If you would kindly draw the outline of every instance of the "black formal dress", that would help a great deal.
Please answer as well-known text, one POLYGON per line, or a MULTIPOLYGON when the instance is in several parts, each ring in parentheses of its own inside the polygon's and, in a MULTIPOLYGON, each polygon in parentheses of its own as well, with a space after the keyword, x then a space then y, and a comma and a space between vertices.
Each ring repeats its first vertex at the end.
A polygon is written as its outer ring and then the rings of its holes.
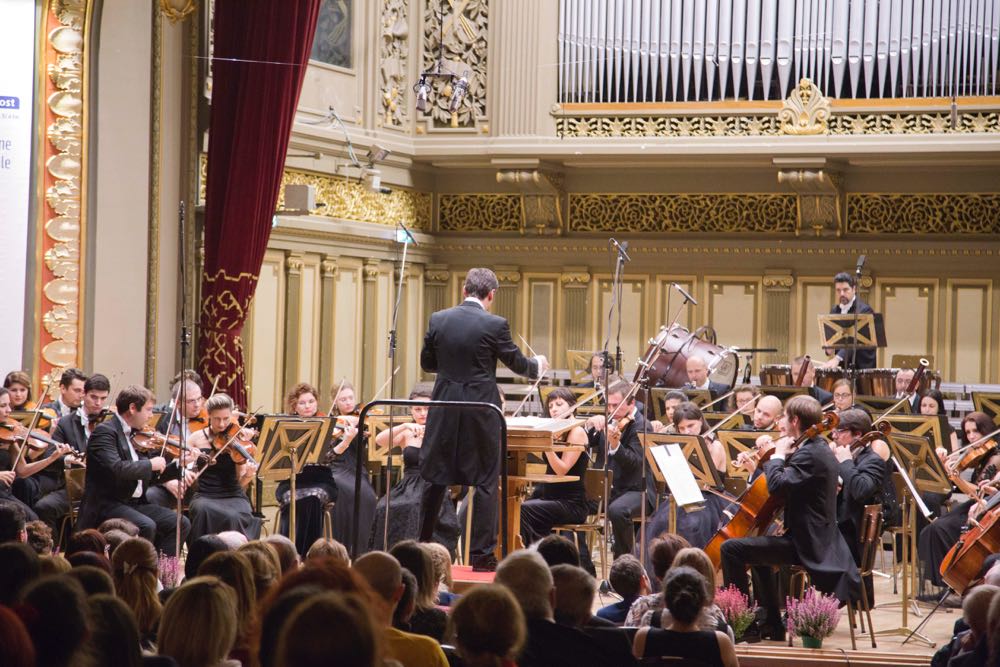
MULTIPOLYGON (((249 540, 259 539, 261 527, 261 519, 254 516, 247 494, 240 485, 237 466, 226 452, 222 452, 215 460, 200 476, 188 510, 191 526, 187 541, 189 546, 201 536, 215 534, 226 531, 236 531, 246 535, 249 540)), ((203 453, 210 456, 213 450, 205 449, 203 453)))
MULTIPOLYGON (((537 485, 530 499, 521 504, 521 537, 526 546, 538 541, 550 533, 553 526, 561 524, 575 524, 585 522, 590 512, 587 500, 584 480, 589 464, 589 458, 586 452, 581 452, 577 460, 566 474, 578 477, 578 481, 555 483, 546 483, 537 485)), ((546 456, 546 474, 552 475, 556 474, 546 456)))
MULTIPOLYGON (((141 536, 153 542, 157 549, 168 555, 175 555, 177 520, 175 512, 146 501, 145 494, 149 484, 180 476, 176 466, 170 466, 160 475, 154 474, 148 456, 131 448, 121 418, 115 417, 96 427, 88 442, 86 458, 87 466, 85 488, 77 523, 77 529, 95 528, 108 518, 123 518, 137 524, 141 536)), ((181 540, 185 538, 191 527, 187 517, 181 517, 181 540)))
MULTIPOLYGON (((38 519, 38 516, 30 506, 14 495, 12 487, 0 482, 0 502, 4 502, 13 504, 19 507, 24 515, 26 521, 33 521, 38 519)), ((8 471, 13 469, 14 457, 10 444, 0 449, 0 471, 8 471)), ((21 486, 18 483, 22 478, 15 478, 15 485, 21 486)))
POLYGON ((358 555, 365 552, 368 546, 374 521, 377 497, 365 470, 363 470, 360 489, 356 489, 357 444, 353 441, 341 455, 330 454, 333 458, 330 466, 333 478, 337 487, 337 499, 332 510, 332 531, 334 539, 344 544, 350 553, 354 554, 353 542, 354 522, 358 523, 358 555), (354 511, 355 497, 360 496, 360 513, 355 518, 354 511))
POLYGON ((776 581, 770 574, 770 566, 800 564, 807 570, 814 586, 822 592, 834 594, 842 601, 857 599, 860 588, 860 577, 849 548, 837 526, 837 497, 838 469, 837 462, 826 441, 817 437, 805 441, 784 460, 773 458, 762 464, 769 493, 783 498, 785 535, 779 536, 762 536, 727 540, 721 547, 723 575, 726 584, 734 584, 745 594, 749 592, 747 565, 759 567, 754 580, 760 582, 761 590, 755 591, 755 597, 765 612, 765 623, 773 627, 781 627, 776 581))
MULTIPOLYGON (((867 369, 871 369, 876 367, 876 349, 873 348, 869 349, 858 349, 856 370, 867 369)), ((866 303, 856 297, 847 314, 873 314, 874 310, 866 303)), ((846 369, 851 367, 853 359, 853 351, 850 347, 836 350, 836 356, 841 358, 840 368, 846 369)), ((838 303, 831 308, 830 314, 841 315, 841 310, 838 303)))
MULTIPOLYGON (((374 529, 371 536, 370 548, 387 551, 398 542, 418 538, 421 524, 421 513, 424 491, 428 483, 420 475, 420 447, 408 446, 403 449, 403 477, 391 489, 389 504, 389 515, 388 542, 384 546, 386 514, 386 495, 379 499, 375 509, 374 529)), ((454 557, 460 530, 455 505, 449 500, 445 500, 441 505, 435 530, 433 536, 433 541, 444 545, 454 557)))
MULTIPOLYGON (((864 506, 881 502, 884 480, 887 474, 887 463, 869 446, 863 446, 854 458, 839 463, 839 474, 842 481, 842 487, 838 499, 838 526, 850 550, 856 564, 860 566, 862 554, 860 544, 862 538, 864 506)), ((872 578, 869 574, 864 580, 869 598, 869 604, 873 604, 873 585, 872 578)))
MULTIPOLYGON (((420 539, 427 541, 432 539, 434 526, 448 485, 457 484, 477 487, 470 550, 471 560, 486 562, 492 557, 497 541, 500 460, 499 453, 501 427, 498 415, 486 409, 430 408, 421 453, 421 475, 427 482, 420 539)), ((421 352, 421 366, 424 371, 437 374, 432 394, 432 400, 456 400, 482 402, 500 407, 500 396, 496 381, 496 368, 498 359, 517 374, 536 378, 538 369, 536 360, 526 358, 512 341, 508 323, 504 318, 490 313, 477 300, 467 300, 458 306, 432 314, 421 352)))

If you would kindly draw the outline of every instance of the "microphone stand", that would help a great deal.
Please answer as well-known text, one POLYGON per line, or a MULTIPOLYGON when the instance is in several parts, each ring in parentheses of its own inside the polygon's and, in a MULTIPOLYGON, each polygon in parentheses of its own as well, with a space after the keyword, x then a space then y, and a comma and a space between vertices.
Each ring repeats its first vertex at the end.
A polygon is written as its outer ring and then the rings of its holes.
MULTIPOLYGON (((390 372, 395 368, 395 357, 397 342, 397 324, 404 282, 408 247, 410 243, 415 241, 409 230, 402 226, 403 240, 397 234, 397 241, 402 242, 402 253, 395 299, 392 313, 390 329, 388 336, 388 356, 390 372)), ((395 415, 390 406, 388 424, 390 434, 386 455, 386 508, 383 536, 383 550, 389 551, 388 536, 390 513, 393 464, 392 457, 394 434, 394 419, 395 415)), ((389 395, 390 399, 394 399, 396 395, 396 373, 392 371, 390 377, 390 384, 389 395)))
MULTIPOLYGON (((191 338, 187 317, 186 245, 185 240, 186 202, 180 201, 178 214, 180 239, 179 250, 179 269, 181 289, 180 334, 180 349, 181 363, 179 392, 176 399, 180 404, 175 412, 178 428, 178 436, 180 444, 177 461, 179 472, 175 524, 175 557, 179 557, 181 552, 181 540, 183 512, 183 499, 185 494, 184 481, 186 442, 184 435, 184 419, 181 414, 187 407, 186 379, 184 371, 186 367, 191 338)), ((170 430, 168 425, 167 434, 170 430)))
POLYGON ((857 375, 858 377, 857 362, 858 331, 861 277, 865 257, 863 254, 856 266, 855 279, 855 294, 853 307, 854 313, 853 334, 851 348, 851 363, 847 371, 850 381, 853 395, 857 397, 857 375))

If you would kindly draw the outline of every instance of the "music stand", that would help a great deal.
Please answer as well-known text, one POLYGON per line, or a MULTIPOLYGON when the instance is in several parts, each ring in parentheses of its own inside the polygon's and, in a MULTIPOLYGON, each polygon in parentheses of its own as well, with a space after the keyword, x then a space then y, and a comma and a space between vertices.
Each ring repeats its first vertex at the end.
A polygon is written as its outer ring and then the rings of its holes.
POLYGON ((972 397, 975 409, 988 415, 996 426, 1000 426, 1000 393, 984 392, 972 392, 972 397))
POLYGON ((756 446, 756 440, 763 435, 769 436, 773 439, 780 437, 780 431, 754 431, 732 430, 721 430, 715 433, 725 452, 727 473, 724 482, 726 490, 738 496, 744 492, 749 482, 750 475, 743 467, 734 467, 734 463, 740 453, 755 450, 756 446))
POLYGON ((820 333, 820 344, 822 348, 845 349, 873 349, 887 346, 884 325, 884 321, 881 313, 874 313, 856 314, 821 314, 817 316, 820 333), (855 325, 857 329, 857 334, 855 338, 855 325))
POLYGON ((945 443, 944 438, 945 429, 943 424, 948 418, 944 415, 909 415, 889 414, 876 421, 886 421, 891 425, 894 432, 915 436, 927 436, 930 440, 930 444, 933 449, 943 448, 950 451, 950 443, 945 443))
POLYGON ((703 412, 703 417, 710 428, 715 429, 716 431, 724 429, 733 430, 746 423, 745 415, 740 412, 733 413, 717 412, 703 412))
POLYGON ((591 363, 592 359, 595 355, 593 350, 570 350, 566 350, 567 358, 567 363, 570 373, 570 382, 576 384, 582 383, 589 377, 592 381, 597 379, 591 377, 591 363))
POLYGON ((700 407, 709 403, 713 400, 709 391, 701 389, 684 389, 680 389, 688 398, 690 402, 700 407))
POLYGON ((259 454, 257 475, 259 479, 278 480, 288 479, 290 484, 289 534, 294 541, 296 533, 296 476, 306 463, 316 463, 323 447, 327 441, 333 419, 326 417, 305 418, 286 416, 266 416, 263 420, 258 441, 259 454))
POLYGON ((665 446, 675 445, 679 448, 680 454, 686 461, 694 482, 699 489, 714 488, 721 488, 722 484, 719 474, 714 465, 704 439, 700 436, 660 433, 644 433, 639 436, 643 444, 644 455, 656 481, 663 483, 671 490, 668 500, 670 507, 668 518, 668 530, 676 533, 676 509, 679 504, 687 512, 702 510, 704 498, 693 501, 687 496, 685 482, 664 475, 658 456, 662 459, 662 453, 665 446), (682 502, 676 500, 670 483, 674 483, 682 494, 679 498, 682 502), (653 449, 659 449, 656 454, 653 449))
MULTIPOLYGON (((899 399, 892 397, 865 395, 857 395, 854 400, 854 406, 863 408, 871 413, 880 414, 887 411, 898 403, 899 399)), ((893 414, 900 415, 908 415, 912 414, 912 407, 909 401, 900 404, 895 410, 893 414)))
POLYGON ((793 396, 800 395, 808 395, 808 387, 789 385, 770 385, 761 387, 761 395, 772 395, 776 397, 783 403, 793 396))

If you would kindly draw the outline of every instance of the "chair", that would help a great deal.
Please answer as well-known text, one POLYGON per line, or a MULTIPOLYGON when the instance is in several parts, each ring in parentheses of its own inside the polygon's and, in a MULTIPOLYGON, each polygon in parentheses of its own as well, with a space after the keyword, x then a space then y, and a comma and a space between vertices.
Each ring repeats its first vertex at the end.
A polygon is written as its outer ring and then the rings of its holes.
POLYGON ((64 473, 65 486, 68 502, 70 507, 69 511, 63 518, 60 525, 59 538, 56 544, 62 544, 66 535, 67 521, 71 528, 75 525, 78 515, 83 496, 86 472, 86 468, 65 468, 64 473))
POLYGON ((589 469, 585 471, 584 480, 585 491, 588 502, 597 502, 597 511, 589 517, 586 522, 577 524, 561 524, 552 527, 554 532, 568 531, 573 533, 574 542, 579 550, 579 540, 578 533, 582 532, 588 535, 588 546, 593 554, 592 542, 594 536, 600 536, 601 554, 601 580, 607 580, 607 563, 608 557, 607 538, 605 534, 606 512, 611 476, 611 470, 589 469))
POLYGON ((849 602, 849 610, 856 604, 861 625, 860 630, 864 632, 863 618, 861 614, 862 610, 868 619, 868 631, 871 637, 872 649, 877 648, 871 615, 871 610, 865 578, 873 574, 876 553, 876 549, 881 547, 881 538, 883 523, 882 507, 880 503, 865 506, 862 518, 862 527, 860 547, 861 555, 860 573, 861 577, 861 600, 849 602))

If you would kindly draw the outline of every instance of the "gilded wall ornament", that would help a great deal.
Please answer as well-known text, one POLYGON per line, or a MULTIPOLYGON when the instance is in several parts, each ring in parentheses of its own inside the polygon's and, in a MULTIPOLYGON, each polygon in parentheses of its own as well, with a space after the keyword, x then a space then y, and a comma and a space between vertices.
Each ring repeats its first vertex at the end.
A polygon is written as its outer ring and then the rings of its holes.
POLYGON ((689 233, 715 232, 728 233, 755 232, 792 233, 796 228, 796 199, 794 195, 774 194, 640 194, 570 193, 569 198, 569 230, 576 232, 666 232, 689 233))
POLYGON ((524 229, 524 213, 520 195, 512 194, 442 194, 439 198, 439 216, 438 227, 439 231, 456 232, 518 232, 524 229))
POLYGON ((173 23, 177 23, 184 20, 191 14, 197 10, 198 6, 197 0, 160 0, 160 11, 165 16, 173 23))
POLYGON ((781 133, 791 135, 816 135, 826 133, 830 111, 830 99, 824 96, 818 87, 809 78, 802 78, 797 87, 784 102, 778 116, 781 126, 781 133))
POLYGON ((489 0, 425 0, 423 8, 422 71, 434 68, 439 52, 439 44, 443 42, 443 65, 460 76, 468 70, 469 88, 465 100, 458 111, 453 114, 449 108, 452 88, 446 79, 433 79, 432 104, 425 117, 431 120, 427 129, 450 127, 473 127, 487 120, 487 66, 489 15, 489 0))
POLYGON ((847 195, 848 232, 856 234, 874 233, 909 234, 938 234, 959 235, 1000 233, 1000 193, 898 194, 873 194, 859 193, 847 195))

